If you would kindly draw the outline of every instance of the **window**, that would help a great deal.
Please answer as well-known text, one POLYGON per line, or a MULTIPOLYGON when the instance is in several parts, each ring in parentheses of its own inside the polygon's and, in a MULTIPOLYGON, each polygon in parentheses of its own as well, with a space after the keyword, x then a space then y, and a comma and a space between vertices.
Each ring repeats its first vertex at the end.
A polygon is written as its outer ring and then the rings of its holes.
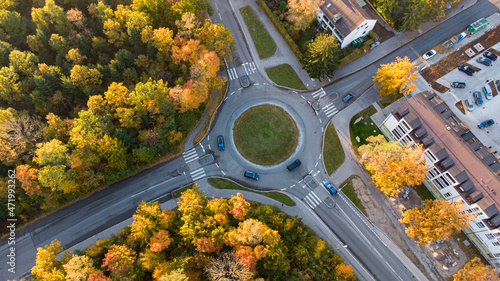
POLYGON ((364 35, 368 32, 366 31, 365 31, 361 34, 364 35))
POLYGON ((496 232, 498 233, 493 233, 493 236, 498 238, 499 236, 500 238, 500 232, 496 232))
POLYGON ((428 170, 428 171, 431 176, 431 178, 433 178, 437 177, 440 173, 437 169, 437 168, 434 167, 428 170))
POLYGON ((486 237, 490 240, 495 239, 493 235, 491 234, 486 234, 486 237))
POLYGON ((451 196, 451 194, 452 193, 448 192, 442 195, 446 198, 447 198, 451 196))
POLYGON ((486 226, 481 222, 479 222, 475 224, 478 226, 476 227, 480 228, 484 228, 486 226))
POLYGON ((493 242, 493 244, 492 242, 493 246, 500 246, 500 242, 493 242))
POLYGON ((402 119, 401 123, 406 129, 407 131, 411 131, 411 128, 404 119, 403 121, 402 119))
POLYGON ((398 141, 402 136, 396 129, 398 128, 395 129, 391 131, 393 132, 391 132, 394 137, 395 135, 395 137, 398 141))
POLYGON ((404 145, 412 144, 413 142, 413 140, 407 135, 405 136, 401 139, 401 144, 404 145))
POLYGON ((495 253, 494 256, 498 258, 500 258, 500 253, 495 253))
POLYGON ((454 184, 455 184, 457 183, 455 179, 447 172, 446 171, 445 175, 448 180, 454 184))
POLYGON ((433 162, 433 163, 437 161, 437 159, 430 150, 426 150, 424 153, 427 158, 432 162, 433 162))

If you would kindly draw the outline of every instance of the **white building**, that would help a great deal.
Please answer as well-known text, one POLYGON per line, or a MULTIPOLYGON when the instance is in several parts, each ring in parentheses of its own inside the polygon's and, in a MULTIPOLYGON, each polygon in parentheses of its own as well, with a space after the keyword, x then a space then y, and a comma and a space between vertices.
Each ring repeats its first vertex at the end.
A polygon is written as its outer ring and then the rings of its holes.
POLYGON ((353 41, 361 37, 365 37, 374 27, 377 21, 375 17, 368 9, 365 2, 362 0, 328 0, 319 8, 319 12, 317 18, 318 21, 324 29, 329 29, 338 39, 341 43, 341 48, 345 48, 353 41))
POLYGON ((493 266, 500 270, 500 164, 497 157, 475 137, 466 125, 460 121, 443 100, 433 92, 424 92, 415 95, 390 114, 384 121, 381 127, 386 137, 398 141, 402 144, 420 143, 424 145, 426 162, 429 166, 428 175, 424 183, 436 198, 453 202, 460 201, 464 206, 464 211, 475 215, 474 219, 469 223, 469 229, 465 231, 469 238, 493 266))

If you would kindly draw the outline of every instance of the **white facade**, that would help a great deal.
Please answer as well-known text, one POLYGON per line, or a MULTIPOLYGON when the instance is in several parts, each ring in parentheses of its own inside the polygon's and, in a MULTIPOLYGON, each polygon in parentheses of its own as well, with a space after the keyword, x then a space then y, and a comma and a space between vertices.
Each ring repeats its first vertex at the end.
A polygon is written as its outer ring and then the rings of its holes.
MULTIPOLYGON (((447 171, 441 172, 435 165, 439 160, 428 148, 423 152, 426 159, 426 164, 429 164, 428 174, 424 183, 437 199, 444 199, 453 202, 460 201, 463 205, 463 211, 475 215, 475 218, 469 222, 469 231, 465 232, 468 234, 472 233, 476 239, 469 237, 492 265, 500 270, 500 228, 490 230, 483 221, 486 217, 483 211, 477 203, 468 204, 457 191, 455 187, 459 185, 456 179, 447 171)), ((404 145, 415 143, 409 133, 413 130, 404 119, 404 117, 399 120, 391 114, 383 121, 382 130, 386 137, 397 141, 404 145)))
POLYGON ((366 19, 353 30, 348 34, 343 34, 336 28, 334 23, 332 19, 329 19, 327 15, 320 9, 317 18, 318 21, 321 25, 323 29, 328 29, 332 34, 336 36, 341 43, 341 48, 347 47, 353 41, 358 38, 367 36, 369 32, 373 29, 377 21, 374 19, 366 19))

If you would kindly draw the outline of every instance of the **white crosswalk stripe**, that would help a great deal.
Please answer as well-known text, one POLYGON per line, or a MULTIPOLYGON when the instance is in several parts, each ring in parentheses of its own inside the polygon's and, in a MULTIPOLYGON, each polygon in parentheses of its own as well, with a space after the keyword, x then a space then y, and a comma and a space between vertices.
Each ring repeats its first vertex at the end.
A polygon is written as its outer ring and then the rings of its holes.
POLYGON ((316 99, 316 98, 320 98, 326 95, 326 94, 323 89, 324 88, 320 88, 320 89, 312 93, 312 97, 316 99))
POLYGON ((242 64, 244 68, 246 75, 252 74, 255 73, 256 69, 255 64, 254 62, 245 62, 247 63, 242 64))
POLYGON ((318 205, 321 203, 321 199, 312 191, 311 190, 310 194, 312 198, 316 201, 318 205))
POLYGON ((308 204, 311 209, 314 209, 315 208, 315 204, 306 196, 304 199, 304 201, 308 204))
POLYGON ((228 73, 230 81, 231 80, 233 80, 238 78, 238 76, 236 68, 230 68, 232 69, 228 69, 228 73))
POLYGON ((204 169, 202 168, 204 167, 200 168, 191 172, 191 176, 193 181, 195 181, 205 176, 206 175, 204 169))
POLYGON ((194 160, 198 158, 198 155, 196 150, 194 149, 187 151, 183 153, 183 156, 186 162, 187 163, 194 160))
POLYGON ((329 118, 337 113, 338 111, 334 105, 332 104, 334 103, 330 103, 322 109, 326 116, 329 118))

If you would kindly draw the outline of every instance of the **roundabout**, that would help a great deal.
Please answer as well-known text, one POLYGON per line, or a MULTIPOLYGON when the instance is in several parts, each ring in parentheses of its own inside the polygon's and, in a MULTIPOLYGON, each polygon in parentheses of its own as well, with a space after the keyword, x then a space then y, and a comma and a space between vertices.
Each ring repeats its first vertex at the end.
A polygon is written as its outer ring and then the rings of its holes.
POLYGON ((243 112, 237 119, 234 124, 233 131, 233 140, 238 151, 244 158, 253 163, 264 166, 268 166, 280 164, 291 156, 297 147, 299 136, 299 131, 293 118, 282 108, 278 106, 269 104, 262 104, 251 107, 243 112))

